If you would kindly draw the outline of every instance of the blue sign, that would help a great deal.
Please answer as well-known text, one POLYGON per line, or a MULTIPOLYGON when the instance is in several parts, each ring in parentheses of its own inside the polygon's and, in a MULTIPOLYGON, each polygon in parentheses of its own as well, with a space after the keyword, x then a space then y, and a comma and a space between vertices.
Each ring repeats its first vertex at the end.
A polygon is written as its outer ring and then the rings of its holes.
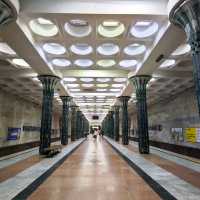
POLYGON ((8 135, 7 140, 16 140, 20 138, 21 128, 18 128, 8 127, 8 135))

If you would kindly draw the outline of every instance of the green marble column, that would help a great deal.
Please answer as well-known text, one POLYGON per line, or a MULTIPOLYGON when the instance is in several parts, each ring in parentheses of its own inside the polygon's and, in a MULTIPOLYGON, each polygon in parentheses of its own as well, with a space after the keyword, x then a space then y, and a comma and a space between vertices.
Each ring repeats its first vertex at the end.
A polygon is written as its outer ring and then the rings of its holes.
POLYGON ((82 116, 82 113, 79 109, 76 113, 76 139, 79 139, 81 136, 81 132, 82 120, 81 122, 82 118, 81 120, 82 116))
POLYGON ((134 76, 130 78, 130 80, 133 84, 135 87, 136 92, 136 96, 137 104, 136 102, 137 110, 137 119, 138 127, 139 145, 139 152, 143 154, 148 154, 149 152, 149 143, 148 124, 148 115, 147 111, 146 92, 146 87, 148 82, 151 78, 151 76, 145 75, 142 75, 138 76, 134 76))
POLYGON ((52 108, 54 93, 54 89, 56 85, 60 80, 60 78, 56 76, 44 75, 38 76, 38 78, 42 83, 43 87, 43 91, 42 110, 41 122, 40 137, 40 146, 39 150, 40 154, 44 154, 44 149, 49 147, 51 143, 51 135, 52 117, 52 108))
POLYGON ((69 115, 68 117, 69 113, 69 110, 70 104, 72 97, 68 96, 62 96, 60 97, 61 99, 63 104, 62 113, 62 120, 61 118, 62 122, 61 135, 61 144, 64 145, 68 144, 68 131, 69 115))
POLYGON ((108 127, 109 131, 108 130, 109 133, 109 137, 113 139, 114 139, 114 116, 113 118, 114 112, 112 111, 113 110, 109 111, 108 116, 108 123, 109 129, 108 127))
POLYGON ((170 22, 176 25, 185 30, 185 32, 187 36, 188 43, 190 44, 191 48, 193 64, 193 74, 196 91, 197 100, 198 104, 198 110, 200 115, 200 1, 198 0, 182 0, 175 4, 175 5, 172 9, 169 15, 170 22))
POLYGON ((121 103, 122 113, 122 142, 124 145, 128 145, 129 143, 128 127, 128 102, 130 98, 129 96, 121 96, 117 98, 119 99, 121 103))
POLYGON ((119 141, 119 109, 120 107, 116 105, 117 106, 113 106, 114 114, 114 139, 115 141, 119 141))
POLYGON ((76 117, 77 119, 76 115, 77 117, 76 111, 77 113, 78 106, 72 105, 71 108, 71 141, 75 141, 76 137, 76 128, 77 130, 76 125, 76 119, 77 121, 76 117))

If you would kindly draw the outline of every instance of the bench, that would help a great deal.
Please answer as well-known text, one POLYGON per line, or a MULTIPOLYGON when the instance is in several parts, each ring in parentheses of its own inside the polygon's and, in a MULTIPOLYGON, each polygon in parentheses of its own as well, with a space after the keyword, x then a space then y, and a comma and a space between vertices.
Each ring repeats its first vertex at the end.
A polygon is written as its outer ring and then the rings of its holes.
POLYGON ((54 145, 52 146, 51 146, 47 148, 44 149, 44 150, 46 157, 52 157, 57 154, 61 152, 62 148, 62 145, 54 145))

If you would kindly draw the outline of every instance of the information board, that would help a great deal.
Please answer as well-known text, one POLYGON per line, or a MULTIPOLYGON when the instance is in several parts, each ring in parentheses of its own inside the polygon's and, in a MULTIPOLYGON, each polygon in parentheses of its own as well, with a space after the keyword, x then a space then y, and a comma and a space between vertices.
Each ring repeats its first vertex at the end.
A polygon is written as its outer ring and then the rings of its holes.
POLYGON ((185 137, 187 142, 195 143, 197 140, 197 129, 199 128, 186 128, 185 131, 185 137))

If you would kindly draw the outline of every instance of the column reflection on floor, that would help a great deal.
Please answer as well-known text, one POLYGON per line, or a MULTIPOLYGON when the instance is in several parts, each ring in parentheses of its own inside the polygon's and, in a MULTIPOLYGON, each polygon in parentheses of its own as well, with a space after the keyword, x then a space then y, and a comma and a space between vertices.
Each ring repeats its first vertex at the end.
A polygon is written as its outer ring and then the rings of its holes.
POLYGON ((136 199, 139 200, 156 200, 161 198, 149 187, 137 173, 133 171, 133 170, 103 139, 99 137, 96 140, 90 136, 76 151, 41 185, 32 194, 29 198, 30 200, 39 199, 51 199, 55 200, 59 199, 76 200, 101 200, 130 200, 136 199))

